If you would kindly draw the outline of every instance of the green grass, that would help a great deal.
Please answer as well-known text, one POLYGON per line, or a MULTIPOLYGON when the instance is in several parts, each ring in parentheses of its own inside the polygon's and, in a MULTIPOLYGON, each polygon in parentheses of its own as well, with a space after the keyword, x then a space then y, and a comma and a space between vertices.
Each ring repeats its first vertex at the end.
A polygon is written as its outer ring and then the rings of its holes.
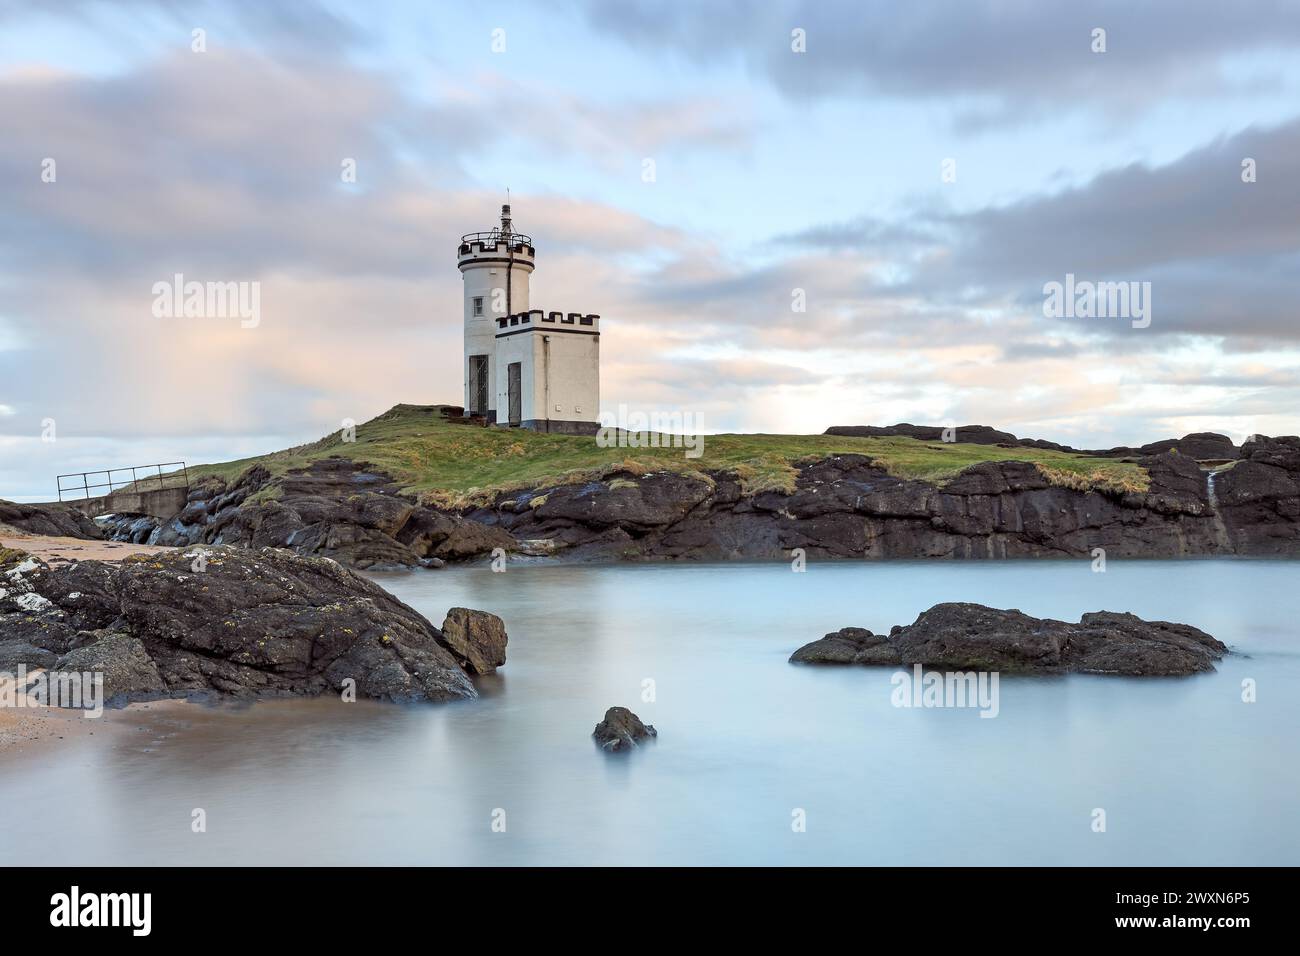
POLYGON ((797 463, 844 453, 866 454, 896 477, 923 479, 940 485, 971 465, 990 460, 1034 461, 1052 483, 1068 487, 1126 492, 1146 490, 1148 479, 1144 470, 1134 464, 1046 450, 921 441, 904 437, 865 438, 817 435, 725 434, 703 436, 703 456, 687 460, 684 448, 601 448, 592 437, 539 434, 518 429, 486 428, 449 423, 435 406, 400 405, 356 428, 355 443, 345 443, 338 431, 313 443, 259 457, 191 468, 191 479, 215 476, 230 481, 258 463, 277 475, 332 455, 367 461, 394 476, 404 490, 431 504, 456 505, 482 500, 495 493, 569 481, 599 479, 622 469, 637 474, 665 470, 698 474, 705 471, 735 470, 746 492, 793 491, 797 463))

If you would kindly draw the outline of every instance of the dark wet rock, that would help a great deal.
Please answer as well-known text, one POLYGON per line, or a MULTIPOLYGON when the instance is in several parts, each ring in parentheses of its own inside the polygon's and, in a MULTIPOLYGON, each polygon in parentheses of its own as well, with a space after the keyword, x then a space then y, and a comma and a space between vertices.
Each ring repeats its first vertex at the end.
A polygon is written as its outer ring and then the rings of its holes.
POLYGON ((891 476, 866 456, 845 454, 798 465, 794 493, 765 492, 749 497, 740 496, 736 476, 723 472, 709 473, 714 487, 695 477, 621 474, 602 481, 501 495, 494 506, 474 509, 464 517, 510 532, 525 553, 564 553, 574 559, 786 559, 798 547, 810 558, 989 558, 1089 556, 1094 548, 1103 547, 1111 557, 1233 553, 1208 502, 1205 476, 1189 458, 1157 464, 1152 494, 1082 491, 1052 485, 1034 463, 1010 461, 988 462, 971 466, 943 486, 891 476), (675 507, 645 508, 646 501, 662 502, 666 491, 682 495, 675 507), (624 508, 613 499, 618 494, 636 506, 624 508))
POLYGON ((622 751, 632 749, 638 746, 638 741, 657 736, 657 731, 653 726, 644 724, 637 715, 626 708, 616 706, 608 709, 602 721, 596 725, 592 736, 604 751, 622 751))
POLYGON ((28 534, 70 537, 101 540, 105 535, 92 518, 77 510, 74 503, 64 506, 19 504, 0 499, 0 526, 6 526, 28 534))
POLYGON ((1214 670, 1213 663, 1227 653, 1227 647, 1206 633, 1189 625, 1159 621, 1146 621, 1130 613, 1095 612, 1082 615, 1081 625, 1072 632, 1063 653, 1068 669, 1079 672, 1146 676, 1187 674, 1214 670))
POLYGON ((1049 483, 1039 469, 1032 463, 1009 461, 992 461, 973 465, 963 471, 942 488, 945 497, 956 499, 964 497, 1001 495, 1013 491, 1042 490, 1049 488, 1049 483))
POLYGON ((1191 433, 1180 439, 1165 439, 1137 447, 1121 446, 1108 449, 1080 449, 1048 440, 1019 438, 1013 434, 983 425, 963 425, 950 431, 940 426, 923 426, 902 423, 889 426, 831 426, 824 434, 853 437, 908 437, 927 442, 942 442, 946 436, 954 442, 1015 447, 1024 447, 1074 452, 1102 457, 1135 458, 1165 454, 1172 451, 1197 461, 1224 461, 1237 459, 1242 453, 1227 436, 1215 433, 1191 433))
POLYGON ((1300 436, 1284 436, 1272 438, 1264 436, 1255 436, 1242 447, 1242 457, 1256 463, 1277 467, 1293 473, 1300 472, 1300 436))
POLYGON ((159 530, 165 523, 159 519, 151 516, 124 514, 113 514, 100 519, 97 523, 106 536, 113 540, 140 544, 159 543, 174 544, 179 542, 161 542, 159 530))
POLYGON ((1171 514, 1203 514, 1208 506, 1207 489, 1207 475, 1195 460, 1177 453, 1167 452, 1156 455, 1143 457, 1137 461, 1148 472, 1150 484, 1143 503, 1149 508, 1171 514))
MULTIPOLYGON (((919 426, 908 423, 902 423, 890 426, 830 426, 823 434, 852 437, 887 437, 898 436, 909 437, 924 441, 942 441, 947 430, 941 426, 919 426)), ((949 434, 955 442, 992 445, 1005 444, 1016 445, 1019 441, 1015 435, 984 425, 965 425, 955 427, 949 434)))
POLYGON ((456 516, 443 539, 433 546, 429 552, 432 557, 445 561, 462 561, 489 555, 498 549, 513 551, 516 547, 516 541, 511 535, 497 528, 479 524, 456 516))
POLYGON ((894 627, 886 638, 859 628, 847 628, 798 649, 790 662, 880 665, 919 665, 936 669, 1034 673, 1076 672, 1138 676, 1179 676, 1214 670, 1214 663, 1228 651, 1225 645, 1191 625, 1145 620, 1128 613, 1100 612, 1085 614, 1077 624, 1033 617, 1016 610, 997 609, 969 603, 942 603, 922 613, 912 625, 894 627))
POLYGON ((103 679, 103 701, 110 704, 167 697, 168 689, 153 659, 146 650, 143 642, 127 633, 104 630, 84 633, 80 637, 83 643, 58 659, 52 669, 61 673, 78 672, 100 674, 103 679))
POLYGON ((849 627, 830 634, 797 650, 789 660, 796 663, 841 664, 901 664, 901 656, 885 636, 877 635, 864 628, 849 627))
POLYGON ((1180 439, 1167 439, 1141 446, 1138 451, 1145 455, 1156 455, 1163 454, 1171 450, 1182 456, 1196 460, 1234 460, 1240 458, 1240 451, 1228 436, 1215 433, 1192 433, 1180 439))
POLYGON ((1300 552, 1300 437, 1284 436, 1279 438, 1257 437, 1241 446, 1242 460, 1215 475, 1216 497, 1225 532, 1236 554, 1295 556, 1300 552))
POLYGON ((253 548, 286 548, 303 555, 325 556, 352 568, 380 570, 407 567, 437 567, 447 560, 462 561, 490 555, 497 547, 512 551, 515 541, 507 532, 414 503, 402 495, 390 477, 367 464, 336 456, 277 477, 261 466, 251 467, 230 484, 210 477, 191 490, 186 508, 168 523, 141 516, 116 516, 103 522, 111 539, 169 546, 205 544, 253 548))
POLYGON ((456 607, 449 610, 441 629, 445 643, 457 658, 463 667, 473 674, 484 675, 493 673, 506 662, 506 649, 508 641, 504 623, 501 618, 488 612, 460 607, 456 607))
MULTIPOLYGON (((335 457, 277 478, 255 467, 230 485, 210 479, 185 510, 197 523, 175 520, 161 527, 123 518, 112 535, 159 544, 209 544, 287 548, 301 554, 328 556, 350 567, 381 569, 483 559, 501 553, 582 561, 788 559, 797 548, 809 559, 1092 557, 1098 547, 1110 558, 1246 555, 1300 556, 1300 438, 1258 438, 1243 446, 1234 460, 1223 436, 1202 433, 1122 452, 1145 469, 1150 480, 1147 490, 1081 490, 1054 484, 1035 463, 1011 460, 976 463, 942 484, 897 478, 864 454, 841 454, 796 464, 793 490, 745 494, 739 474, 722 470, 700 474, 612 472, 602 478, 502 492, 489 502, 459 511, 415 504, 385 474, 364 463, 335 457), (1214 474, 1215 501, 1210 498, 1210 476, 1194 455, 1212 453, 1231 466, 1214 474)), ((1003 445, 1005 433, 979 426, 961 426, 958 439, 1003 445)))
POLYGON ((26 552, 19 549, 4 547, 0 546, 0 573, 16 567, 20 564, 30 559, 30 555, 26 552))
POLYGON ((1062 668, 1061 649, 1069 625, 1037 619, 1016 610, 1001 610, 974 604, 939 604, 922 613, 914 624, 891 632, 890 643, 898 650, 902 663, 960 670, 1019 671, 1053 671, 1062 668))
POLYGON ((44 648, 58 655, 57 667, 105 672, 111 695, 125 699, 212 694, 248 697, 335 693, 354 688, 358 696, 388 699, 443 701, 477 696, 448 641, 430 622, 374 583, 328 559, 300 557, 284 550, 210 548, 134 556, 119 563, 85 561, 52 569, 34 560, 21 563, 22 574, 5 576, 7 594, 0 598, 0 653, 28 654, 19 644, 44 648))
MULTIPOLYGON (((10 612, 16 615, 38 613, 51 607, 51 602, 36 590, 36 582, 45 567, 44 563, 26 553, 12 549, 4 549, 0 554, 0 615, 10 612)), ((0 629, 0 636, 4 635, 4 631, 0 629)))
POLYGON ((1296 475, 1279 467, 1246 460, 1223 472, 1218 480, 1218 493, 1221 502, 1228 507, 1275 501, 1294 498, 1300 490, 1296 475))
POLYGON ((425 556, 420 563, 429 566, 438 566, 447 561, 469 560, 490 554, 497 548, 513 551, 516 541, 502 529, 425 507, 420 507, 414 511, 396 536, 396 541, 415 554, 425 556))
POLYGON ((544 500, 531 506, 532 513, 541 521, 560 519, 597 527, 614 525, 647 528, 670 524, 680 519, 709 496, 712 487, 706 481, 673 473, 658 473, 638 477, 617 474, 604 481, 592 481, 581 485, 563 486, 547 493, 544 500))
POLYGON ((38 668, 50 668, 58 657, 50 650, 35 646, 22 640, 6 640, 0 637, 0 673, 16 673, 21 666, 31 670, 38 668))
POLYGON ((1135 458, 1150 475, 1147 491, 1079 490, 1052 484, 1034 463, 1014 461, 985 462, 971 466, 942 485, 893 477, 864 455, 844 454, 799 464, 793 494, 770 491, 748 497, 740 495, 735 474, 711 472, 712 489, 699 479, 680 476, 678 485, 661 476, 615 475, 603 481, 501 494, 495 505, 473 509, 464 516, 511 533, 525 554, 565 554, 574 560, 725 559, 790 559, 792 549, 803 549, 808 558, 952 558, 1091 557, 1099 547, 1111 558, 1266 554, 1300 556, 1300 449, 1294 439, 1259 439, 1242 448, 1243 460, 1215 476, 1218 505, 1210 499, 1210 475, 1193 457, 1174 450, 1135 458), (653 483, 682 495, 676 510, 623 509, 612 500, 616 493, 641 502, 655 497, 651 489, 634 496, 633 489, 653 483))

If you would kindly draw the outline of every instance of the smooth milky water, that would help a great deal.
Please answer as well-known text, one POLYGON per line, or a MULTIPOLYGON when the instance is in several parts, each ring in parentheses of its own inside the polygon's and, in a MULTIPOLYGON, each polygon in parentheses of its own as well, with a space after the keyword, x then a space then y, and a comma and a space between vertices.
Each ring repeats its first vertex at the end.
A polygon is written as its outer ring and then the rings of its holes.
POLYGON ((450 705, 404 706, 324 700, 272 702, 243 708, 171 706, 130 714, 119 733, 59 741, 56 748, 0 761, 0 862, 8 864, 363 863, 392 864, 1300 864, 1300 736, 1300 564, 1281 561, 1111 561, 1105 573, 1092 573, 1090 561, 811 563, 804 574, 773 564, 472 568, 375 576, 437 624, 453 605, 487 609, 506 619, 510 661, 497 677, 480 680, 481 700, 450 705), (886 630, 938 602, 960 599, 1075 621, 1085 611, 1106 609, 1195 624, 1242 652, 1222 661, 1217 674, 1173 679, 1001 677, 999 716, 982 720, 976 709, 900 709, 891 705, 891 669, 788 665, 793 649, 843 625, 886 630), (625 704, 659 729, 660 739, 625 757, 600 753, 588 736, 608 705, 625 704), (1258 702, 1242 702, 1244 678, 1256 680, 1258 702), (207 832, 191 832, 193 809, 206 812, 207 832), (1092 831, 1095 807, 1106 811, 1106 832, 1092 831), (803 810, 807 832, 792 830, 795 810, 803 810), (654 681, 655 701, 642 701, 646 680, 654 681))

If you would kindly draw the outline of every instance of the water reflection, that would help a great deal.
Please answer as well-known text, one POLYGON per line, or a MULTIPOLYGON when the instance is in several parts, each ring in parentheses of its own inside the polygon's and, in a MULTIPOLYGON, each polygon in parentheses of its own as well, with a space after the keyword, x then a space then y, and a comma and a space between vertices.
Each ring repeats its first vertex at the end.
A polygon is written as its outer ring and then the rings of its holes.
POLYGON ((250 707, 158 707, 110 716, 120 733, 62 742, 43 759, 0 764, 0 858, 9 863, 470 863, 866 863, 1295 864, 1300 847, 1290 803, 1300 786, 1300 663, 1293 624, 1300 616, 1294 564, 1262 561, 1110 562, 1107 574, 1091 574, 1088 562, 817 564, 796 575, 786 565, 513 567, 504 575, 477 568, 376 577, 437 623, 451 606, 481 607, 503 615, 510 634, 509 663, 496 677, 479 680, 480 701, 416 708, 325 700, 268 702, 250 707), (1216 675, 1157 681, 1092 677, 1002 679, 1000 716, 981 720, 976 711, 894 709, 888 670, 793 667, 785 659, 799 644, 850 623, 883 631, 941 600, 970 600, 1068 619, 1103 608, 1192 623, 1248 653, 1225 661, 1216 675), (657 742, 621 760, 596 752, 588 734, 610 704, 628 705, 661 732, 657 742), (1108 832, 1095 835, 1088 824, 1093 807, 1107 810, 1108 832), (1259 681, 1259 703, 1240 702, 1242 678, 1259 681), (206 810, 207 833, 190 831, 192 809, 206 810), (791 830, 794 809, 806 812, 807 833, 791 830), (506 832, 491 830, 503 811, 506 832))

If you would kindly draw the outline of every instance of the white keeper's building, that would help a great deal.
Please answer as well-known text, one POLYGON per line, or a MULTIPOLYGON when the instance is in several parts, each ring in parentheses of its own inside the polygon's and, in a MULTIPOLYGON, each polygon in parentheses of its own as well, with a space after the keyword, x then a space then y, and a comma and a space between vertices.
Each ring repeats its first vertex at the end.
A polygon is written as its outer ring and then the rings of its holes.
POLYGON ((464 282, 464 370, 466 415, 482 416, 492 425, 574 434, 594 434, 598 427, 599 399, 599 315, 530 309, 529 280, 535 268, 535 250, 530 237, 513 231, 510 206, 503 205, 499 229, 464 235, 458 248, 458 266, 464 282))

